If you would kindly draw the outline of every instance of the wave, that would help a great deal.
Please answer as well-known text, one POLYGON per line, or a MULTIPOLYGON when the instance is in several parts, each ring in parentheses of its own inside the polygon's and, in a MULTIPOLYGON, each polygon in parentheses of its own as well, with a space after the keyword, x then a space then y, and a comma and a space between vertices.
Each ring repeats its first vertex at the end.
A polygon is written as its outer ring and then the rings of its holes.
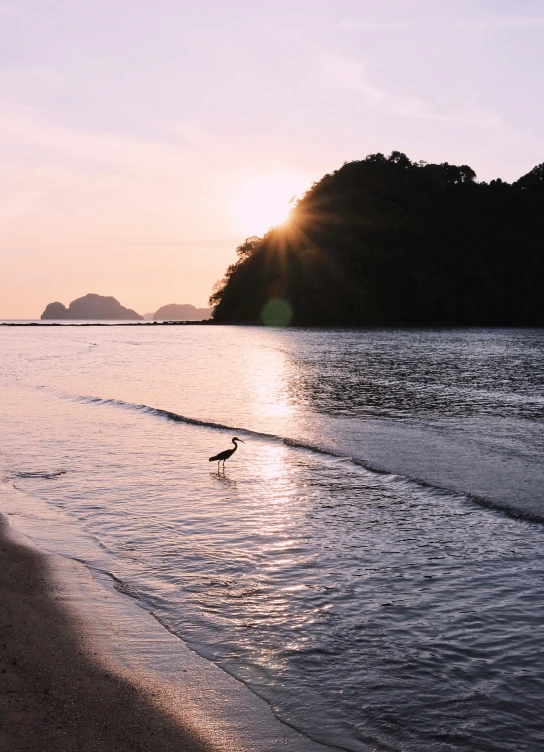
POLYGON ((77 396, 75 400, 89 404, 109 405, 148 414, 171 421, 214 429, 226 432, 240 433, 246 436, 280 443, 293 448, 345 460, 362 467, 372 472, 390 474, 388 471, 372 466, 364 460, 346 455, 328 448, 273 434, 235 426, 184 416, 174 412, 141 404, 132 403, 116 399, 106 399, 88 396, 77 396))
POLYGON ((363 458, 357 458, 329 448, 274 434, 185 416, 168 410, 111 398, 107 399, 89 396, 72 396, 71 398, 84 403, 117 407, 150 415, 170 421, 238 434, 263 440, 277 442, 292 448, 330 457, 364 469, 369 472, 389 476, 393 482, 408 482, 437 491, 442 495, 446 495, 451 497, 468 499, 482 506, 500 511, 515 519, 523 519, 544 524, 544 515, 512 506, 492 499, 462 491, 458 491, 425 481, 419 478, 402 475, 370 463, 363 458))
POLYGON ((14 473, 12 477, 14 478, 27 479, 53 479, 65 474, 66 474, 67 470, 61 470, 59 471, 54 471, 50 472, 46 471, 22 471, 14 473))

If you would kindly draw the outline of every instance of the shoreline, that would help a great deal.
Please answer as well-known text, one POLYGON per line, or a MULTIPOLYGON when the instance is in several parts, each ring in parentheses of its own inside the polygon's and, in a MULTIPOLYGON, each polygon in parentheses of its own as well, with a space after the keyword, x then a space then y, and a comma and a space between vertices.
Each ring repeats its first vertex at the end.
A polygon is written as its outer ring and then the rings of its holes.
POLYGON ((93 573, 82 563, 64 555, 47 552, 13 527, 7 516, 0 511, 0 634, 0 670, 2 677, 0 685, 0 748, 16 752, 55 750, 61 752, 122 750, 197 752, 325 752, 338 748, 320 744, 275 718, 268 704, 216 665, 198 655, 127 594, 118 591, 112 578, 105 572, 93 573))
POLYGON ((80 323, 61 323, 57 322, 47 323, 43 323, 36 321, 15 322, 5 321, 0 322, 0 326, 13 327, 90 327, 103 326, 107 327, 130 326, 190 326, 199 325, 204 326, 217 324, 211 320, 202 320, 200 321, 142 321, 120 322, 108 323, 84 321, 80 323))
POLYGON ((0 613, 0 631, 2 635, 0 658, 2 681, 0 692, 0 747, 11 752, 54 749, 60 752, 79 749, 102 751, 114 749, 141 750, 186 750, 190 752, 213 752, 217 747, 206 742, 195 727, 183 721, 167 708, 155 703, 142 683, 124 676, 105 654, 97 655, 96 648, 88 638, 84 626, 64 607, 62 591, 52 579, 49 556, 26 544, 13 530, 3 515, 0 519, 0 591, 2 602, 0 613))
POLYGON ((58 322, 44 323, 40 321, 30 321, 4 320, 0 321, 0 327, 112 327, 157 326, 181 326, 244 327, 298 331, 302 330, 321 331, 325 330, 342 331, 442 331, 499 330, 530 331, 544 329, 544 324, 531 324, 523 325, 517 324, 501 325, 479 324, 450 324, 437 322, 424 324, 410 323, 386 324, 320 325, 314 324, 282 326, 269 326, 259 322, 221 322, 210 319, 194 321, 116 321, 106 322, 82 320, 80 324, 74 320, 63 323, 58 322))

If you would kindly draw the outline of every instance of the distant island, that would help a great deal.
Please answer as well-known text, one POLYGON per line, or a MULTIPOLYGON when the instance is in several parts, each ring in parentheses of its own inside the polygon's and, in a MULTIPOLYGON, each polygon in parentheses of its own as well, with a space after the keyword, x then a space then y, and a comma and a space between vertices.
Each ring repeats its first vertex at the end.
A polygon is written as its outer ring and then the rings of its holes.
POLYGON ((544 326, 544 163, 511 184, 498 179, 479 183, 470 166, 413 162, 404 154, 395 151, 388 157, 378 153, 347 164, 315 183, 293 208, 288 222, 271 229, 262 237, 250 237, 236 249, 238 257, 215 288, 209 302, 214 306, 213 321, 219 323, 262 323, 307 326, 431 325, 476 326, 544 326))
POLYGON ((71 302, 67 309, 60 301, 48 304, 41 316, 41 320, 111 320, 134 321, 142 321, 143 317, 133 310, 123 307, 113 296, 103 296, 96 294, 90 293, 71 302))
POLYGON ((172 303, 161 307, 152 315, 152 319, 158 321, 168 320, 171 321, 197 321, 210 319, 212 314, 213 308, 198 308, 190 304, 176 304, 172 303))
POLYGON ((61 302, 54 302, 47 305, 41 316, 41 320, 88 320, 92 321, 101 320, 136 321, 175 321, 179 322, 188 321, 202 321, 211 319, 213 308, 198 308, 190 304, 169 304, 161 307, 154 313, 149 313, 142 316, 135 311, 124 307, 113 297, 90 293, 71 302, 67 309, 61 302))

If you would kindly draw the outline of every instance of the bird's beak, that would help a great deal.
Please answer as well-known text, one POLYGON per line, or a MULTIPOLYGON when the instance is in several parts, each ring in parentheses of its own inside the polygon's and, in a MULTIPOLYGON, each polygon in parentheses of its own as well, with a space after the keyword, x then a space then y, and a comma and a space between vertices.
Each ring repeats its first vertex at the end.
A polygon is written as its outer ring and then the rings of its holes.
POLYGON ((245 441, 240 439, 237 439, 243 443, 245 443, 245 441))

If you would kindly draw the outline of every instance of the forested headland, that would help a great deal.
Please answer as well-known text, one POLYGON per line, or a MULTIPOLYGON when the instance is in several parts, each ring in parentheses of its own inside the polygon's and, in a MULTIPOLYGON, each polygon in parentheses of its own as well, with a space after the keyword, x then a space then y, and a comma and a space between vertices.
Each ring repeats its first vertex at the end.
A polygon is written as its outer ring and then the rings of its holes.
POLYGON ((210 297, 216 323, 266 323, 305 326, 427 325, 544 326, 544 163, 511 184, 498 179, 488 182, 476 182, 476 174, 469 166, 413 162, 398 151, 387 157, 379 153, 347 164, 315 183, 293 207, 288 223, 270 229, 263 237, 250 237, 237 248, 237 261, 230 266, 210 297))

